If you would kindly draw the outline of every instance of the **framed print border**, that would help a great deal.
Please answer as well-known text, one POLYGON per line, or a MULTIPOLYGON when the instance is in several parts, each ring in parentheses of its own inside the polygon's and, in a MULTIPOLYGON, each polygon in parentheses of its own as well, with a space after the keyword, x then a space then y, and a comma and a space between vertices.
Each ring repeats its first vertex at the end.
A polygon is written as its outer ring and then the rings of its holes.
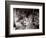
POLYGON ((23 36, 34 36, 41 35, 45 35, 45 3, 35 2, 25 2, 13 1, 5 1, 5 37, 16 37, 20 36, 18 37, 23 36), (37 5, 42 6, 42 15, 43 13, 42 20, 43 20, 42 23, 42 34, 41 32, 39 33, 34 33, 32 34, 33 33, 22 34, 18 34, 10 35, 10 31, 9 33, 10 29, 9 25, 10 23, 10 19, 9 21, 10 17, 10 8, 9 10, 10 6, 10 5, 14 4, 13 5, 17 3, 18 4, 19 3, 32 5, 36 5, 39 6, 37 5))

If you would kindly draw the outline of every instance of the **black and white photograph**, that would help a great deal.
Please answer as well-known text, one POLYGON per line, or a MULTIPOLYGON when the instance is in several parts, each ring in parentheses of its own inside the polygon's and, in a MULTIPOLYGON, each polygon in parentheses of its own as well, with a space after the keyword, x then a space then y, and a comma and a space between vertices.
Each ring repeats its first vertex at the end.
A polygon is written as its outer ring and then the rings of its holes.
POLYGON ((17 8, 13 8, 13 15, 14 25, 13 25, 16 31, 17 30, 21 30, 32 29, 39 29, 39 9, 29 9, 17 8))
POLYGON ((9 1, 11 2, 7 1, 6 2, 6 8, 5 6, 6 10, 5 9, 6 13, 6 18, 5 16, 6 22, 6 37, 14 37, 18 36, 16 37, 21 36, 29 36, 40 35, 44 35, 44 3, 40 3, 30 2, 21 2, 11 1, 13 2, 9 1))

